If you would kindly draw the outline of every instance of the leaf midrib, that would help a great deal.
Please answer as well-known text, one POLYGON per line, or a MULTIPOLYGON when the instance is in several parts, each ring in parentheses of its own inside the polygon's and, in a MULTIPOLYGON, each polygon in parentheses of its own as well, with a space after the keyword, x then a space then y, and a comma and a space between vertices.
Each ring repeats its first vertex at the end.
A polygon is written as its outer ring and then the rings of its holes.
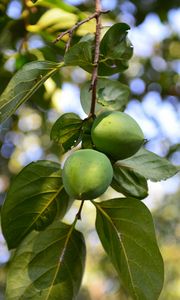
POLYGON ((52 283, 50 287, 46 297, 45 300, 48 300, 52 289, 57 276, 59 270, 61 265, 61 263, 65 254, 67 247, 69 241, 72 233, 74 229, 74 223, 73 223, 70 228, 69 233, 68 231, 67 237, 65 241, 64 248, 61 254, 60 255, 56 270, 54 276, 52 280, 52 283))
POLYGON ((128 259, 125 247, 123 243, 122 239, 120 239, 119 235, 121 235, 121 233, 119 233, 115 225, 112 220, 109 216, 100 206, 100 205, 96 204, 98 203, 93 201, 94 204, 107 219, 111 224, 113 228, 114 228, 121 245, 122 245, 122 249, 124 254, 124 256, 126 260, 128 271, 131 283, 131 285, 132 287, 137 300, 138 300, 138 297, 136 293, 135 287, 133 283, 133 279, 132 277, 131 270, 128 259))
MULTIPOLYGON (((44 82, 44 80, 50 76, 55 72, 61 67, 61 65, 58 67, 54 68, 50 71, 37 82, 29 91, 29 93, 28 93, 24 96, 20 102, 21 104, 24 100, 25 98, 26 100, 28 96, 29 98, 29 94, 30 96, 32 92, 37 90, 40 84, 44 82)), ((23 91, 17 94, 13 97, 7 102, 7 101, 0 107, 3 108, 11 102, 18 96, 22 93, 24 93, 24 89, 23 91)), ((34 80, 35 79, 31 79, 29 80, 24 81, 26 82, 30 82, 34 80)), ((22 84, 22 82, 19 82, 18 85, 22 84)), ((14 88, 13 89, 14 91, 14 88)))
POLYGON ((58 190, 56 194, 54 195, 53 196, 47 204, 41 211, 35 219, 30 224, 20 236, 21 239, 24 238, 31 228, 33 228, 33 227, 37 221, 42 215, 45 211, 51 204, 52 202, 58 195, 63 188, 63 186, 61 186, 58 190))

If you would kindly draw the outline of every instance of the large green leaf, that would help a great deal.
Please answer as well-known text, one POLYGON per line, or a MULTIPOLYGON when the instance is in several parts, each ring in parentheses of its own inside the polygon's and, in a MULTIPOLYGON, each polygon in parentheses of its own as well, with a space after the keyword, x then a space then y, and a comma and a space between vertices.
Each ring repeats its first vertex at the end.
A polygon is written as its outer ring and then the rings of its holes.
POLYGON ((37 161, 26 166, 14 179, 11 185, 4 203, 1 214, 2 228, 3 233, 9 248, 15 248, 28 233, 34 229, 38 230, 42 230, 51 223, 52 223, 58 213, 59 217, 63 217, 72 201, 66 193, 63 187, 61 175, 60 165, 54 162, 48 161, 37 161))
POLYGON ((63 63, 57 63, 46 61, 34 61, 36 62, 31 62, 23 66, 11 79, 9 83, 4 91, 0 97, 0 123, 2 122, 12 115, 20 105, 30 98, 39 87, 51 76, 57 72, 62 65, 63 67, 63 63))
POLYGON ((164 276, 163 271, 163 261, 157 245, 153 223, 151 214, 147 208, 142 202, 132 198, 123 198, 121 199, 114 199, 95 204, 97 211, 96 228, 102 244, 128 291, 135 300, 157 300, 162 289, 164 276))
POLYGON ((144 177, 130 169, 115 165, 113 169, 114 169, 114 175, 113 180, 111 186, 117 191, 125 195, 125 196, 134 197, 136 198, 143 199, 148 196, 148 188, 147 181, 144 177))
POLYGON ((145 177, 146 179, 150 179, 152 181, 157 181, 164 180, 174 175, 178 172, 178 168, 170 163, 167 159, 161 157, 154 153, 147 150, 143 148, 141 148, 135 155, 127 159, 120 161, 119 161, 115 164, 120 167, 124 167, 127 169, 133 170, 135 172, 145 177))
MULTIPOLYGON (((97 89, 97 96, 96 113, 106 109, 109 110, 116 110, 120 111, 124 110, 125 107, 128 102, 129 94, 130 92, 129 87, 123 84, 118 81, 116 81, 108 79, 100 79, 98 80, 97 89)), ((81 90, 81 103, 84 110, 87 114, 89 113, 91 104, 91 93, 89 92, 90 82, 86 82, 83 86, 81 90)))
POLYGON ((6 300, 25 300, 29 299, 36 300, 56 300, 54 299, 72 300, 76 299, 80 286, 84 269, 86 250, 83 235, 71 226, 62 223, 59 221, 49 226, 45 231, 39 233, 33 232, 27 237, 25 239, 17 250, 13 259, 9 270, 7 279, 6 300))
POLYGON ((65 151, 67 151, 79 141, 81 135, 82 127, 83 122, 77 114, 73 113, 65 113, 59 118, 57 120, 54 124, 52 128, 50 136, 51 136, 51 139, 58 143, 62 146, 65 151))

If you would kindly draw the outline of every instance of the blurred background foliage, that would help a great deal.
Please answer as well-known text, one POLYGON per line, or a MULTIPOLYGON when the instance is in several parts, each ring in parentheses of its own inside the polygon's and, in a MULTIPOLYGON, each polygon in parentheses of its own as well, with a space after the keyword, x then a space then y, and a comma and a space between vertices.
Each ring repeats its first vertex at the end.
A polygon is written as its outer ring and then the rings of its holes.
MULTIPOLYGON (((129 37, 134 47, 134 55, 130 62, 129 70, 113 78, 129 85, 131 90, 131 96, 126 111, 139 122, 148 140, 147 147, 158 154, 166 157, 176 164, 180 164, 180 107, 179 100, 180 44, 179 40, 180 28, 180 14, 179 1, 149 0, 102 0, 103 10, 110 10, 109 14, 103 16, 103 24, 105 28, 116 22, 127 22, 131 27, 129 37)), ((51 127, 60 114, 73 111, 82 117, 86 116, 80 105, 79 96, 79 91, 83 83, 90 78, 89 74, 79 68, 67 67, 46 82, 32 97, 30 101, 21 106, 13 116, 0 126, 0 205, 2 205, 11 179, 26 165, 34 160, 46 159, 60 161, 60 149, 50 141, 49 135, 51 127)), ((26 63, 36 60, 62 61, 63 57, 66 38, 56 44, 52 43, 58 33, 65 30, 74 24, 90 15, 94 10, 94 1, 71 0, 67 1, 38 0, 34 6, 30 0, 0 0, 0 93, 3 91, 13 74, 26 63)), ((153 184, 149 183, 150 195, 145 201, 153 212, 158 238, 165 264, 166 277, 164 289, 161 295, 160 300, 180 300, 180 243, 179 200, 180 194, 179 185, 180 181, 178 175, 165 182, 153 184)), ((113 269, 101 247, 94 229, 94 211, 87 203, 83 214, 84 219, 80 226, 87 237, 87 246, 88 254, 83 287, 79 296, 78 300, 125 300, 129 299, 119 282, 113 269)), ((2 299, 10 256, 1 233, 0 236, 0 299, 2 299)), ((89 32, 94 32, 95 24, 93 20, 79 28, 73 38, 72 43, 76 43, 83 35, 89 32)))

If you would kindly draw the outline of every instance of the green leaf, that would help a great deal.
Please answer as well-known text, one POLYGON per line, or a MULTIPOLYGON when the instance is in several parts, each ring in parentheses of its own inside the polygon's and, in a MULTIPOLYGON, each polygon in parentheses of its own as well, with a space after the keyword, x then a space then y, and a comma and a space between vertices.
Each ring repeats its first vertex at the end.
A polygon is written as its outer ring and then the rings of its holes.
MULTIPOLYGON (((128 102, 129 94, 130 92, 129 87, 123 84, 118 81, 115 81, 107 79, 100 79, 98 80, 97 89, 97 96, 96 113, 107 109, 108 110, 113 110, 120 111, 124 110, 125 107, 128 102)), ((81 90, 81 94, 80 96, 81 100, 81 104, 85 112, 88 114, 90 110, 91 100, 91 94, 89 90, 90 82, 86 82, 83 86, 81 90)))
POLYGON ((114 168, 114 175, 113 180, 111 186, 117 191, 125 195, 126 196, 133 197, 141 199, 143 199, 148 196, 148 187, 146 179, 144 177, 130 169, 115 165, 114 168))
POLYGON ((106 57, 108 57, 114 59, 120 59, 120 58, 123 54, 123 58, 129 59, 129 56, 126 57, 125 54, 127 49, 126 48, 124 42, 130 29, 129 25, 128 25, 124 23, 117 23, 110 27, 110 28, 106 33, 103 38, 100 45, 100 52, 106 57))
POLYGON ((97 208, 96 228, 102 244, 128 291, 135 300, 157 300, 162 288, 164 275, 162 258, 157 245, 153 222, 151 214, 147 208, 142 202, 132 198, 123 198, 121 199, 114 199, 98 203, 93 202, 97 208))
POLYGON ((80 42, 76 44, 72 47, 69 50, 65 55, 64 58, 65 63, 68 67, 68 65, 73 66, 79 66, 88 72, 90 72, 91 73, 93 69, 92 59, 92 42, 90 41, 83 41, 85 42, 80 42))
POLYGON ((12 115, 20 105, 30 98, 34 93, 48 78, 56 73, 59 69, 59 68, 63 66, 63 63, 57 63, 46 61, 37 61, 26 64, 21 68, 11 79, 9 83, 4 91, 0 97, 0 123, 2 122, 12 115))
POLYGON ((52 140, 53 140, 57 143, 59 143, 63 147, 65 151, 67 151, 79 141, 80 141, 81 132, 82 128, 82 124, 83 122, 77 114, 73 113, 65 113, 56 121, 52 128, 50 136, 52 140))
POLYGON ((117 23, 110 27, 110 28, 106 33, 103 38, 100 45, 100 54, 99 75, 105 76, 103 75, 110 75, 121 72, 127 69, 128 67, 128 60, 132 57, 133 53, 133 48, 131 43, 130 42, 127 37, 128 31, 130 28, 127 24, 123 23, 117 23))
POLYGON ((161 157, 154 153, 147 150, 143 148, 141 148, 135 155, 127 159, 122 160, 117 162, 116 165, 120 167, 124 167, 133 171, 143 176, 147 179, 149 179, 152 181, 158 181, 165 180, 170 177, 174 175, 178 172, 178 168, 170 163, 167 159, 161 157))
POLYGON ((11 264, 8 274, 7 280, 6 299, 9 300, 25 300, 29 299, 44 300, 54 300, 56 299, 71 300, 75 299, 79 290, 84 270, 85 258, 86 250, 83 235, 74 229, 73 225, 69 226, 58 221, 49 226, 45 231, 39 233, 33 232, 25 239, 17 250, 11 264))
POLYGON ((60 8, 56 8, 49 9, 43 14, 35 25, 28 25, 28 27, 27 27, 29 31, 36 32, 42 30, 47 30, 49 34, 50 33, 69 27, 72 27, 78 20, 78 18, 76 14, 68 12, 60 8))
MULTIPOLYGON (((132 46, 130 42, 127 38, 127 30, 129 30, 129 26, 123 23, 119 23, 114 25, 107 31, 102 40, 100 46, 100 57, 99 62, 98 75, 103 76, 107 76, 115 74, 125 70, 128 68, 128 60, 132 57, 133 51, 132 46)), ((90 35, 86 35, 88 36, 84 38, 78 43, 69 49, 69 50, 65 55, 64 59, 66 65, 79 66, 91 74, 93 70, 93 61, 95 41, 94 40, 94 36, 90 35)))
POLYGON ((18 245, 27 234, 33 230, 42 230, 51 223, 52 223, 58 213, 59 217, 63 217, 72 201, 67 195, 63 187, 61 175, 60 165, 54 162, 48 161, 38 161, 29 164, 15 177, 10 187, 2 209, 1 222, 2 220, 2 230, 5 238, 10 249, 18 246, 18 245))
POLYGON ((73 13, 73 12, 76 13, 80 10, 74 6, 73 6, 69 4, 63 2, 65 1, 53 0, 42 0, 38 2, 37 5, 46 7, 51 8, 60 8, 64 10, 65 11, 73 13))

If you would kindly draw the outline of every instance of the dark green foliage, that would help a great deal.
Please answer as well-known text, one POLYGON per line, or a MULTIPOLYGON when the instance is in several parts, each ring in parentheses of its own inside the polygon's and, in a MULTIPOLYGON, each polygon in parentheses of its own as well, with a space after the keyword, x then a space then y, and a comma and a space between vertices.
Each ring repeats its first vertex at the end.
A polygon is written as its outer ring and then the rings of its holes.
MULTIPOLYGON (((101 42, 100 47, 99 75, 103 76, 107 76, 115 74, 123 71, 128 68, 128 62, 131 57, 133 53, 133 49, 131 44, 127 38, 127 31, 130 27, 126 24, 122 23, 117 23, 110 28, 106 33, 101 42), (114 51, 111 50, 114 49, 114 51)), ((94 48, 94 44, 91 37, 85 41, 81 41, 75 45, 65 54, 64 59, 66 65, 75 66, 79 66, 88 72, 92 73, 93 69, 93 65, 92 61, 94 48)))
POLYGON ((81 120, 79 116, 73 113, 66 113, 61 116, 54 124, 51 130, 51 134, 50 135, 51 139, 62 146, 65 151, 71 150, 71 146, 72 147, 80 141, 81 134, 83 121, 81 120))
POLYGON ((128 31, 130 28, 127 24, 123 23, 118 23, 114 25, 106 32, 106 33, 101 42, 100 49, 100 59, 99 74, 103 76, 106 75, 110 75, 121 72, 127 69, 128 67, 128 62, 131 57, 132 57, 133 53, 133 49, 132 45, 128 39, 127 36, 128 31))
POLYGON ((56 163, 48 161, 40 161, 38 162, 34 162, 25 167, 13 181, 9 190, 1 213, 2 229, 9 248, 16 248, 24 237, 33 230, 44 230, 54 219, 58 213, 59 217, 63 217, 71 203, 69 196, 65 193, 62 182, 60 165, 56 163))
POLYGON ((120 166, 115 165, 114 168, 114 177, 111 186, 117 191, 125 195, 125 196, 134 197, 139 199, 143 199, 147 197, 148 195, 148 190, 147 181, 144 177, 130 169, 120 166))

